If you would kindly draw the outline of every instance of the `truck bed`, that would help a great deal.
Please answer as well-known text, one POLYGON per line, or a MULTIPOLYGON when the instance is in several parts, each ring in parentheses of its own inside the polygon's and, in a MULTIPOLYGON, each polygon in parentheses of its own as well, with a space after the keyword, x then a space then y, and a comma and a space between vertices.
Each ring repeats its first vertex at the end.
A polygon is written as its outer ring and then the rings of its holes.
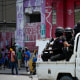
POLYGON ((75 76, 75 72, 74 74, 75 70, 74 72, 75 68, 75 63, 73 62, 59 61, 55 61, 57 62, 37 62, 37 68, 36 69, 38 78, 41 79, 45 80, 43 79, 51 80, 56 80, 57 76, 57 74, 62 73, 69 73, 70 71, 71 75, 75 76))

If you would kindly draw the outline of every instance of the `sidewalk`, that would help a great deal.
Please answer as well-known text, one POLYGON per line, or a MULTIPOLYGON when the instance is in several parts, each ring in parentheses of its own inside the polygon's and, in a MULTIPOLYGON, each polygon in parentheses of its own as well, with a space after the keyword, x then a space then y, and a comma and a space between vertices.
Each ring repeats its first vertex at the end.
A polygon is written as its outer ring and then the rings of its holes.
MULTIPOLYGON (((0 74, 11 74, 11 69, 5 68, 6 69, 3 68, 1 69, 0 70, 0 74)), ((18 74, 23 75, 29 75, 29 72, 28 74, 25 68, 21 68, 21 70, 18 70, 18 74)), ((14 68, 14 72, 15 74, 15 70, 14 68)))

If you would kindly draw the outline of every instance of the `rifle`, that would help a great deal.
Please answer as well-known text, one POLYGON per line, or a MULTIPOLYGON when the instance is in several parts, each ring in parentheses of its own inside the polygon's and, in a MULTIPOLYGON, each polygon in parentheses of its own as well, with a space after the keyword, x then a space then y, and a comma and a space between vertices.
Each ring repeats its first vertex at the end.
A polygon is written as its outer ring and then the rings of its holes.
POLYGON ((50 50, 46 50, 50 47, 50 43, 55 40, 52 38, 49 40, 49 43, 47 43, 45 49, 44 47, 43 53, 47 51, 48 53, 49 51, 50 50))

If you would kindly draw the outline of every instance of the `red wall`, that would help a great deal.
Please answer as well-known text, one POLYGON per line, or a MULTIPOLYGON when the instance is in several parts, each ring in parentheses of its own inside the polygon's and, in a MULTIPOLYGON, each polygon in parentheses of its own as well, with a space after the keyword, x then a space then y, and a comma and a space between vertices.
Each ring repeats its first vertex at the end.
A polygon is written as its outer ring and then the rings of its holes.
POLYGON ((7 45, 11 46, 11 38, 15 38, 15 33, 13 32, 0 32, 0 48, 6 48, 6 44, 7 45), (6 42, 7 40, 7 44, 6 42))
POLYGON ((46 22, 45 20, 46 25, 45 23, 46 29, 45 28, 46 33, 46 37, 49 38, 50 36, 50 27, 52 27, 52 1, 50 0, 46 0, 45 15, 46 20, 45 18, 46 22))
MULTIPOLYGON (((52 34, 51 34, 54 38, 55 37, 55 33, 54 35, 55 31, 55 28, 58 27, 65 27, 63 28, 68 27, 72 27, 73 29, 74 25, 74 7, 75 5, 74 4, 76 0, 46 0, 46 6, 45 4, 46 8, 45 12, 46 18, 46 37, 49 38, 50 37, 50 27, 52 27, 52 34), (54 25, 51 26, 52 22, 52 13, 50 13, 52 9, 52 5, 54 7, 52 4, 53 4, 56 3, 56 7, 54 8, 56 8, 57 12, 57 23, 58 24, 54 25)), ((79 2, 78 1, 78 3, 79 3, 79 2)))
POLYGON ((67 5, 67 9, 66 14, 67 12, 66 17, 66 27, 72 27, 73 29, 74 25, 74 0, 67 0, 67 1, 66 5, 67 3, 66 7, 67 5))

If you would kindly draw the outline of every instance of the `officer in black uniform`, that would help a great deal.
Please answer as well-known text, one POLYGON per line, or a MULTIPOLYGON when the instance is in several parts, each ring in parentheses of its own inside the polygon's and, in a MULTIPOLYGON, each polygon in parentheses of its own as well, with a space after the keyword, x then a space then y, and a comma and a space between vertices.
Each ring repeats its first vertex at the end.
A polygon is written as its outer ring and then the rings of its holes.
MULTIPOLYGON (((55 59, 57 59, 56 56, 58 57, 60 55, 60 53, 62 53, 62 47, 64 47, 64 44, 63 43, 65 41, 65 38, 63 37, 64 28, 61 27, 58 27, 55 29, 55 36, 56 36, 56 40, 55 39, 53 45, 52 45, 52 50, 46 49, 43 51, 43 54, 41 56, 43 61, 48 61, 48 59, 50 59, 51 58, 51 60, 53 60, 53 58, 55 59), (53 53, 49 53, 51 50, 53 53), (45 53, 45 52, 48 52, 48 53, 45 53), (55 57, 53 57, 54 55, 55 57), (55 56, 55 55, 57 55, 55 56)), ((63 58, 61 57, 61 59, 63 58)), ((59 58, 58 59, 59 59, 59 58)))
POLYGON ((74 37, 72 36, 73 32, 73 29, 69 27, 68 27, 66 28, 65 29, 65 36, 66 40, 68 43, 69 45, 70 43, 70 48, 69 46, 67 50, 66 47, 64 52, 66 53, 66 60, 68 61, 73 53, 74 43, 74 37))
POLYGON ((74 37, 72 36, 73 32, 73 29, 69 27, 68 27, 66 28, 65 29, 65 34, 66 40, 69 44, 74 45, 74 37))
POLYGON ((63 35, 64 29, 62 27, 58 27, 55 29, 55 33, 56 39, 54 42, 53 47, 53 54, 50 58, 51 62, 52 61, 62 60, 65 59, 65 54, 63 52, 63 48, 65 47, 69 47, 71 45, 69 44, 68 44, 64 36, 63 35))
MULTIPOLYGON (((63 46, 62 42, 63 41, 61 39, 62 39, 63 39, 64 42, 66 40, 64 38, 61 38, 60 40, 60 43, 61 43, 60 46, 58 46, 59 42, 59 40, 58 40, 60 36, 62 36, 64 31, 65 30, 61 27, 57 27, 55 30, 55 35, 57 38, 54 42, 52 46, 52 50, 46 49, 44 50, 42 55, 41 56, 42 60, 44 61, 48 61, 48 58, 49 60, 51 56, 57 55, 57 54, 62 52, 62 48, 61 47, 63 46), (51 50, 53 53, 50 53, 51 50), (47 52, 47 53, 46 54, 46 52, 47 52)), ((51 41, 52 41, 52 40, 51 39, 51 41)))

